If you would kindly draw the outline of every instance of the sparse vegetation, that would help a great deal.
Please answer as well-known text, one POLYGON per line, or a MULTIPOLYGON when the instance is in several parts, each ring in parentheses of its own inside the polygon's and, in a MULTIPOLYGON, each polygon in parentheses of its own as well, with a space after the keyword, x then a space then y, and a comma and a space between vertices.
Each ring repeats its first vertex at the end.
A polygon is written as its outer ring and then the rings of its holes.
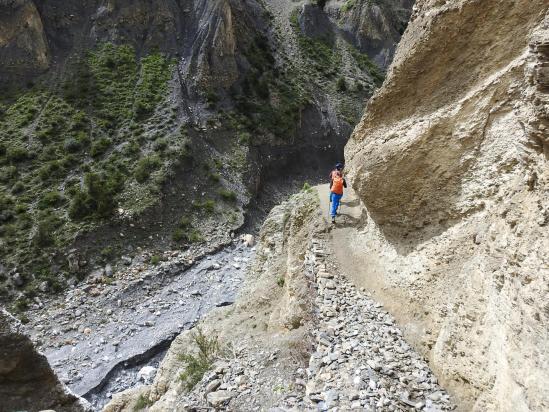
POLYGON ((182 217, 178 223, 178 225, 172 234, 172 240, 176 242, 184 241, 188 243, 195 243, 199 242, 203 240, 202 236, 198 230, 192 227, 190 219, 186 217, 182 217))
POLYGON ((185 384, 188 391, 192 390, 196 384, 200 381, 206 372, 210 370, 213 364, 220 354, 221 349, 217 336, 208 337, 198 326, 191 334, 192 340, 196 347, 194 352, 185 353, 180 355, 179 359, 185 363, 185 370, 181 373, 180 378, 185 384))
POLYGON ((218 193, 222 198, 224 200, 228 202, 236 202, 237 198, 237 196, 235 192, 225 189, 220 189, 218 193))
POLYGON ((214 200, 210 199, 206 199, 202 201, 196 200, 192 202, 192 205, 196 211, 203 211, 209 214, 213 213, 215 210, 215 204, 214 200))
POLYGON ((134 405, 133 410, 135 412, 140 411, 152 405, 153 405, 153 403, 148 397, 143 394, 141 394, 136 401, 134 405))
POLYGON ((124 197, 128 177, 135 176, 142 188, 138 189, 141 196, 136 208, 150 202, 162 182, 163 166, 168 159, 164 157, 168 147, 176 153, 181 152, 185 142, 179 139, 168 144, 169 133, 165 131, 155 143, 143 140, 145 132, 143 122, 159 122, 149 119, 165 97, 173 63, 157 52, 138 59, 132 46, 106 43, 101 45, 82 58, 73 61, 66 70, 69 74, 59 90, 48 89, 42 86, 32 86, 25 90, 12 90, 0 97, 0 199, 7 199, 8 194, 12 197, 0 211, 0 234, 4 241, 0 256, 8 264, 17 264, 21 272, 35 270, 35 266, 49 261, 50 248, 67 245, 77 230, 95 225, 96 221, 111 217, 120 200, 132 199, 131 195, 124 197))

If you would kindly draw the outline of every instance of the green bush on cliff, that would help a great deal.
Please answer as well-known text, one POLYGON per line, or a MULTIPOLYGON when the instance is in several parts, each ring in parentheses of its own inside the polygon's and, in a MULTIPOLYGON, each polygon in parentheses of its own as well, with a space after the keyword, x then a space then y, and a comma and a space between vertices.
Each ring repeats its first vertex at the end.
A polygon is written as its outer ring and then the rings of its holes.
POLYGON ((184 353, 179 356, 179 360, 185 363, 184 371, 180 374, 180 378, 185 384, 188 391, 192 390, 197 383, 201 380, 205 373, 211 369, 221 350, 220 344, 216 336, 209 337, 203 332, 201 328, 197 327, 195 331, 191 332, 191 338, 197 350, 193 353, 184 353))
POLYGON ((161 164, 160 158, 156 155, 151 155, 153 156, 148 156, 141 159, 138 162, 135 169, 134 176, 138 182, 143 183, 150 177, 151 173, 158 169, 161 164))
POLYGON ((115 196, 123 188, 123 177, 119 173, 103 174, 89 173, 85 175, 84 184, 84 190, 78 189, 72 199, 69 211, 69 216, 76 221, 94 215, 101 218, 110 216, 113 212, 116 206, 115 196))

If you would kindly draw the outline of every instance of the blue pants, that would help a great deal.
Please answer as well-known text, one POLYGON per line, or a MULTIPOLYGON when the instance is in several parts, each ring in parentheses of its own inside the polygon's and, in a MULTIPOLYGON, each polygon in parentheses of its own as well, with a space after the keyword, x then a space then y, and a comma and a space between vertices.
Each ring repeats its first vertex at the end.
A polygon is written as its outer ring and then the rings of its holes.
POLYGON ((340 203, 341 197, 342 199, 343 194, 338 194, 331 192, 330 195, 331 204, 331 208, 330 213, 331 217, 335 217, 340 203))

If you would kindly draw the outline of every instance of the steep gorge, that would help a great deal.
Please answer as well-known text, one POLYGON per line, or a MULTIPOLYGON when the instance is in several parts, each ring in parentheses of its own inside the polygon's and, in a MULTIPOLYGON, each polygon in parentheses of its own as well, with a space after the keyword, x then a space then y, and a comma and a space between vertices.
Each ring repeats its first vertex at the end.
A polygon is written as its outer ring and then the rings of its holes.
MULTIPOLYGON (((143 344, 166 345, 174 332, 190 327, 198 319, 188 319, 148 330, 160 314, 170 315, 168 299, 152 307, 162 293, 172 294, 179 281, 201 284, 200 275, 212 268, 199 260, 226 246, 228 267, 214 272, 222 278, 232 269, 232 236, 244 226, 252 230, 268 209, 290 193, 325 174, 324 168, 342 157, 344 145, 366 101, 383 80, 384 71, 408 19, 412 2, 404 0, 381 6, 367 1, 349 2, 335 1, 323 9, 307 1, 111 1, 72 2, 51 0, 12 0, 0 2, 0 301, 18 316, 41 351, 47 353, 62 381, 80 393, 109 377, 109 368, 143 356, 143 344), (138 323, 131 314, 143 303, 144 316, 154 319, 138 323), (139 334, 149 337, 138 343, 139 334)), ((230 304, 235 287, 230 284, 214 298, 184 287, 177 305, 187 304, 200 316, 212 306, 230 304)), ((37 401, 30 409, 48 406, 37 401)))
MULTIPOLYGON (((546 1, 418 0, 383 86, 375 93, 344 151, 352 190, 348 191, 335 226, 326 222, 326 187, 307 188, 272 210, 261 228, 256 254, 246 274, 245 285, 234 305, 218 307, 196 321, 196 326, 175 338, 155 377, 138 387, 115 395, 106 411, 226 409, 231 410, 392 410, 535 411, 547 409, 548 329, 547 290, 549 270, 548 113, 549 18, 546 1)), ((277 184, 293 185, 285 175, 333 161, 325 149, 342 148, 358 103, 382 80, 364 51, 383 67, 405 25, 408 1, 328 1, 323 9, 309 4, 271 0, 264 3, 198 2, 186 8, 171 1, 153 11, 144 3, 134 8, 115 1, 94 9, 101 24, 83 30, 118 44, 120 38, 140 39, 131 47, 136 56, 163 56, 152 51, 158 39, 177 57, 182 40, 191 37, 166 90, 178 108, 168 146, 178 145, 182 123, 194 148, 177 173, 192 176, 194 212, 177 207, 185 190, 172 175, 163 184, 164 195, 175 200, 153 208, 122 228, 114 219, 102 242, 94 230, 88 238, 107 246, 123 231, 122 244, 143 245, 149 241, 131 240, 137 225, 158 249, 132 250, 128 268, 109 276, 103 267, 98 278, 47 304, 66 309, 62 319, 72 339, 65 343, 39 329, 34 336, 66 350, 98 341, 96 330, 83 332, 87 316, 67 314, 98 292, 116 305, 115 291, 123 297, 143 286, 145 300, 165 278, 173 279, 170 264, 187 267, 195 258, 229 240, 228 233, 243 223, 241 210, 236 220, 218 203, 212 216, 206 201, 218 195, 235 208, 214 184, 239 192, 235 205, 244 206, 267 177, 279 177, 277 184), (186 230, 197 229, 212 242, 205 247, 173 252, 169 233, 175 224, 186 230), (300 101, 298 128, 277 134, 285 103, 300 101), (212 119, 212 115, 240 106, 251 114, 257 128, 235 125, 235 117, 212 119), (266 17, 273 22, 264 39, 246 35, 250 27, 266 17), (146 227, 158 222, 158 209, 173 222, 161 237, 146 227), (274 89, 279 79, 299 79, 296 90, 274 89), (162 250, 167 262, 154 269, 154 250, 162 250), (227 170, 237 157, 246 164, 246 170, 227 170), (180 11, 196 23, 179 27, 180 11), (239 54, 243 40, 258 54, 239 54), (267 113, 257 109, 268 100, 273 104, 267 113), (150 26, 139 35, 134 30, 144 22, 150 26), (215 160, 206 167, 199 166, 214 153, 215 160), (181 212, 192 214, 190 221, 180 221, 181 212), (204 173, 220 175, 204 183, 204 173), (269 99, 260 95, 267 86, 269 99)), ((19 16, 32 22, 16 35, 13 65, 25 61, 23 75, 56 66, 56 53, 35 18, 46 2, 20 2, 19 16)), ((110 309, 88 307, 97 313, 97 328, 125 326, 110 309)), ((186 288, 181 294, 197 302, 203 292, 186 288)), ((132 100, 128 125, 134 124, 139 102, 132 100)), ((111 46, 105 52, 95 56, 109 68, 111 46)), ((164 316, 171 310, 160 305, 150 316, 164 316)), ((140 85, 146 78, 142 59, 138 70, 140 85)), ((132 302, 120 301, 121 311, 132 311, 132 302)), ((202 273, 220 270, 206 261, 202 273)), ((241 260, 229 260, 228 267, 240 267, 241 260)), ((145 136, 158 132, 147 124, 145 136)), ((151 118, 167 109, 158 106, 151 118)), ((118 352, 119 341, 107 350, 118 352)), ((33 308, 45 319, 49 313, 33 308)), ((97 114, 92 123, 106 119, 97 114)))
POLYGON ((36 305, 36 298, 48 291, 59 292, 85 278, 98 267, 116 263, 141 247, 156 255, 169 248, 198 247, 204 238, 218 245, 229 240, 229 234, 243 226, 246 214, 253 221, 256 196, 264 193, 272 176, 283 181, 275 185, 288 192, 319 175, 321 166, 341 158, 344 145, 360 114, 364 102, 381 83, 386 57, 380 69, 369 57, 363 44, 389 35, 390 39, 375 45, 375 51, 389 57, 410 13, 410 1, 396 1, 389 7, 367 6, 365 0, 345 9, 342 1, 323 10, 305 1, 200 1, 188 0, 83 2, 14 0, 0 3, 0 86, 2 91, 0 106, 0 299, 19 313, 36 305), (308 32, 317 22, 314 15, 330 23, 330 30, 319 39, 308 32), (379 19, 368 33, 360 30, 369 23, 373 12, 379 19), (347 18, 353 23, 340 29, 347 18))
MULTIPOLYGON (((407 387, 424 388, 423 396, 410 401, 412 392, 388 384, 376 374, 376 360, 382 352, 384 362, 381 374, 391 375, 396 359, 405 358, 403 347, 370 345, 380 330, 375 318, 355 335, 356 317, 348 317, 349 292, 339 275, 344 275, 359 288, 364 288, 394 316, 408 342, 425 356, 442 386, 449 390, 459 411, 539 411, 547 409, 548 321, 547 305, 548 265, 548 146, 547 53, 549 21, 546 1, 418 1, 385 82, 368 105, 345 150, 349 179, 357 195, 347 193, 336 225, 329 227, 311 215, 308 231, 293 219, 312 205, 327 207, 326 187, 319 187, 320 202, 303 194, 272 211, 271 220, 285 208, 289 231, 271 226, 268 219, 259 244, 259 261, 277 256, 284 264, 252 272, 248 279, 251 289, 237 304, 238 311, 215 314, 201 324, 211 335, 220 336, 223 343, 237 346, 232 358, 220 360, 189 395, 173 376, 186 367, 172 356, 185 350, 181 345, 173 348, 152 386, 140 389, 140 396, 152 404, 151 411, 178 404, 182 411, 197 406, 241 407, 247 390, 270 395, 274 410, 367 409, 368 405, 384 410, 430 410, 446 396, 425 379, 417 386, 409 381, 406 367, 397 370, 407 387), (301 316, 300 325, 276 325, 264 320, 277 304, 287 302, 286 291, 294 298, 288 308, 301 316), (296 345, 282 343, 302 330, 306 331, 304 353, 311 353, 294 367, 286 366, 296 345), (364 344, 369 361, 349 375, 345 365, 359 358, 364 344), (267 371, 275 363, 284 377, 280 394, 267 371), (294 228, 307 237, 312 256, 295 244, 294 228), (311 286, 308 294, 292 290, 297 280, 311 286), (289 249, 280 249, 280 234, 285 234, 289 249), (347 336, 360 336, 358 347, 345 340, 347 336), (235 337, 225 322, 241 328, 235 337), (336 321, 324 330, 325 319, 336 321), (276 289, 279 285, 279 296, 265 293, 276 289), (253 332, 264 321, 264 332, 253 332), (255 350, 249 347, 248 339, 256 342, 255 350), (244 346, 246 355, 237 352, 244 346)), ((138 394, 130 392, 117 397, 108 411, 130 410, 138 394)), ((376 312, 368 307, 366 317, 376 312)), ((449 406, 438 404, 434 411, 449 406)))

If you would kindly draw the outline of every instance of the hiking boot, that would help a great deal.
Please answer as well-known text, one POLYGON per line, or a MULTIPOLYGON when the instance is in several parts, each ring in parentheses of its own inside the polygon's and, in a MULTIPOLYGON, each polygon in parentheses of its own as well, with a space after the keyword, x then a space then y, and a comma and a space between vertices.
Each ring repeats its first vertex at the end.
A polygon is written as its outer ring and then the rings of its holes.
POLYGON ((335 218, 336 217, 332 217, 331 221, 333 225, 334 224, 336 223, 335 218))

